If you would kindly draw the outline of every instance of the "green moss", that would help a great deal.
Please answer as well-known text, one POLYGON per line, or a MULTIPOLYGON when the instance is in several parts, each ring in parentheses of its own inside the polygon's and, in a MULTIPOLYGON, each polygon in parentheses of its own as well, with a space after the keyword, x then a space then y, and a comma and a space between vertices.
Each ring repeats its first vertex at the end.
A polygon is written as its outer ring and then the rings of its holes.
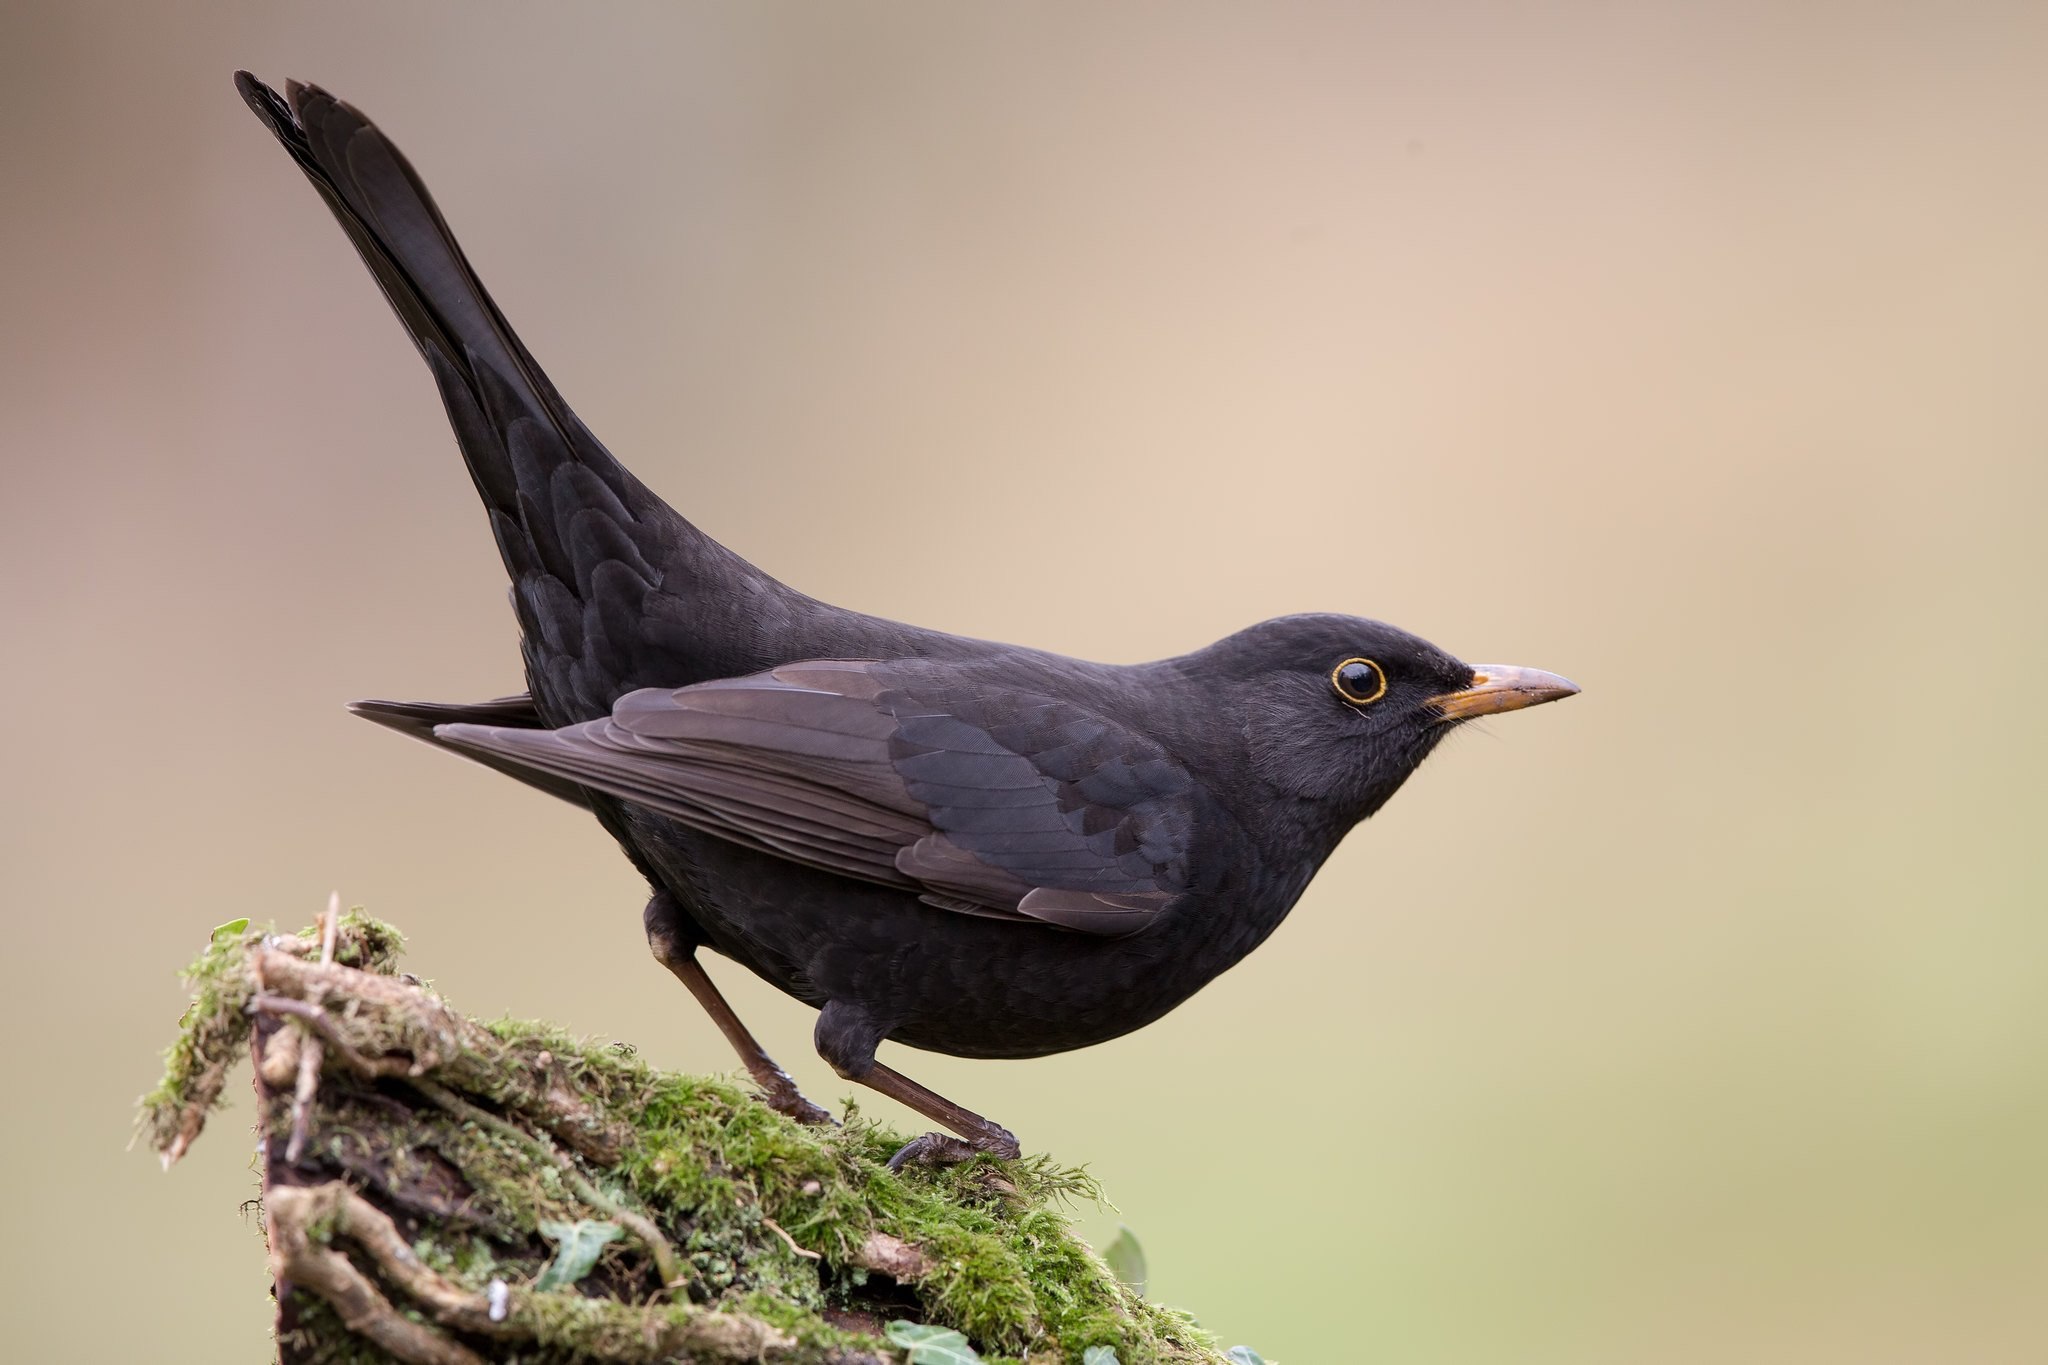
MULTIPOLYGON (((515 1290, 515 1320, 530 1333, 521 1361, 648 1359, 654 1342, 701 1328, 706 1309, 745 1314, 794 1338, 804 1359, 826 1359, 837 1347, 875 1352, 879 1344, 831 1325, 828 1309, 933 1322, 963 1331, 991 1362, 1079 1361, 1088 1346, 1112 1345, 1125 1365, 1223 1360, 1188 1317, 1151 1304, 1119 1282, 1072 1230, 1067 1209, 1101 1198, 1093 1178, 1042 1156, 891 1174, 882 1164, 907 1138, 849 1112, 841 1128, 801 1127, 729 1080, 658 1073, 622 1046, 577 1038, 554 1026, 501 1019, 458 1070, 471 1079, 451 1100, 445 1068, 431 1085, 398 1077, 365 1082, 334 1066, 325 1070, 301 1175, 345 1179, 394 1212, 421 1263, 473 1293, 499 1278, 515 1290), (531 1095, 536 1075, 630 1136, 615 1160, 600 1163, 539 1135, 511 1095, 531 1095), (553 1254, 539 1223, 612 1218, 630 1226, 574 1289, 534 1292, 530 1286, 553 1254), (902 1287, 858 1266, 862 1245, 879 1232, 918 1248, 927 1268, 902 1287), (663 1286, 648 1237, 629 1225, 644 1217, 673 1252, 680 1281, 663 1286)), ((161 1086, 145 1102, 144 1125, 163 1142, 173 1141, 195 1104, 210 1103, 248 1035, 249 951, 258 934, 222 931, 189 971, 195 994, 161 1086)), ((401 940, 389 927, 354 914, 345 919, 338 958, 377 973, 391 973, 401 940)), ((306 1304, 297 1332, 321 1348, 299 1359, 356 1365, 383 1358, 334 1346, 328 1309, 306 1304)), ((382 1022, 363 1012, 350 1025, 371 1038, 370 1053, 408 1052, 415 1020, 382 1022)), ((278 1095, 262 1120, 281 1152, 290 1104, 278 1095)), ((349 1250, 346 1230, 316 1228, 315 1238, 349 1250)))
POLYGON ((798 1257, 762 1226, 770 1217, 800 1245, 840 1264, 872 1232, 884 1232, 924 1249, 934 1266, 914 1287, 929 1320, 958 1328, 987 1351, 1023 1354, 1051 1349, 1076 1360, 1088 1345, 1114 1345, 1125 1363, 1214 1359, 1207 1336, 1184 1315, 1150 1304, 1118 1282, 1073 1231, 1060 1206, 1101 1198, 1093 1177, 1040 1156, 1003 1163, 986 1158, 950 1169, 892 1174, 881 1165, 907 1138, 851 1115, 838 1130, 799 1126, 728 1081, 657 1073, 624 1050, 577 1039, 555 1028, 519 1021, 498 1021, 491 1030, 523 1054, 546 1053, 633 1125, 635 1141, 616 1170, 633 1197, 648 1207, 691 1210, 690 1260, 722 1300, 739 1303, 789 1331, 804 1325, 800 1315, 762 1310, 761 1303, 809 1305, 818 1298, 815 1264, 798 1257), (752 1277, 733 1276, 741 1263, 753 1267, 752 1277))
MULTIPOLYGON (((139 1101, 138 1131, 148 1133, 153 1145, 174 1159, 220 1101, 226 1069, 252 1031, 248 1006, 255 987, 248 968, 248 950, 275 930, 251 927, 245 918, 216 928, 205 950, 184 970, 183 977, 193 996, 180 1022, 179 1035, 165 1054, 165 1071, 157 1086, 139 1101)), ((401 935, 391 926, 352 909, 340 918, 335 960, 358 969, 387 974, 393 971, 404 942, 401 935)), ((315 931, 309 928, 300 937, 310 937, 315 931)))

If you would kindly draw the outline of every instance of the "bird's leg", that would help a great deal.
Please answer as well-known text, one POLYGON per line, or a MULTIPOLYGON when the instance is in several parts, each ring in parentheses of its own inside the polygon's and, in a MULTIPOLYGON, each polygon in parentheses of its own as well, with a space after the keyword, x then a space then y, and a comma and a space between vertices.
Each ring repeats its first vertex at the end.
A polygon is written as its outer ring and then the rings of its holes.
POLYGON ((966 1109, 874 1059, 883 1032, 863 1007, 835 999, 821 1011, 816 1032, 817 1050, 842 1078, 853 1080, 902 1103, 960 1136, 928 1131, 899 1149, 886 1164, 893 1172, 907 1164, 948 1165, 966 1161, 982 1151, 1002 1159, 1015 1159, 1022 1151, 1011 1131, 966 1109))
POLYGON ((768 1055, 725 1000, 694 955, 677 962, 664 961, 674 975, 682 981, 708 1013, 734 1049, 768 1107, 806 1124, 830 1125, 836 1122, 831 1112, 804 1097, 791 1076, 768 1055))
POLYGON ((803 1097, 793 1079, 765 1051, 730 1006, 696 958, 690 942, 679 930, 680 910, 665 892, 655 894, 644 911, 643 921, 652 955, 686 986, 732 1046, 768 1106, 805 1124, 830 1124, 835 1122, 830 1112, 803 1097))
POLYGON ((911 1141, 889 1158, 888 1167, 896 1171, 906 1164, 949 1165, 970 1159, 979 1151, 1004 1159, 1015 1159, 1022 1151, 1012 1132, 956 1104, 878 1061, 855 1080, 895 1099, 963 1137, 930 1131, 911 1141))

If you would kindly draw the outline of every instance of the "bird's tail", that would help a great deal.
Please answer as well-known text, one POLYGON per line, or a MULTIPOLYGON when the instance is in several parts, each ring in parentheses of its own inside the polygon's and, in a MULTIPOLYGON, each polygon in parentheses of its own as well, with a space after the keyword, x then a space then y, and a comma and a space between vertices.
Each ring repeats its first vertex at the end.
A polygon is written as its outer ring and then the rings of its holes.
POLYGON ((478 491, 492 511, 517 516, 522 480, 506 436, 521 417, 535 421, 561 447, 558 451, 617 487, 633 480, 573 414, 512 330, 475 274, 419 177, 404 157, 363 114, 317 87, 288 81, 286 99, 246 72, 238 72, 237 89, 300 166, 334 213, 429 364, 442 390, 478 491))
POLYGON ((641 485, 575 416, 514 333, 471 268, 421 180, 395 146, 363 114, 316 87, 288 81, 286 97, 241 71, 236 88, 312 181, 349 236, 434 374, 475 486, 487 506, 528 644, 529 673, 543 707, 560 722, 563 710, 586 711, 609 700, 605 693, 650 681, 693 681, 688 642, 679 642, 684 657, 646 658, 651 632, 631 625, 648 610, 642 592, 662 582, 670 594, 708 587, 711 599, 740 598, 739 579, 753 591, 787 592, 698 531, 641 485), (606 675, 552 680, 545 676, 568 655, 606 675))

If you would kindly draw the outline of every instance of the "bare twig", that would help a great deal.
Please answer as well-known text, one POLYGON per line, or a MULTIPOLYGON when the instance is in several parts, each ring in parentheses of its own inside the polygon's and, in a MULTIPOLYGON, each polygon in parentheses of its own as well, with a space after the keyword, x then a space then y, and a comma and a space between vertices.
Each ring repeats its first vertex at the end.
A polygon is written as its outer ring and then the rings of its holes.
POLYGON ((414 1064, 399 1057, 368 1057, 356 1049, 341 1033, 332 1016, 321 1006, 294 997, 261 994, 252 998, 250 1008, 256 1012, 289 1016, 308 1024, 310 1031, 299 1045, 297 1073, 302 1079, 304 1048, 322 1046, 352 1072, 365 1078, 410 1075, 414 1064))
POLYGON ((350 1331, 364 1337, 410 1365, 484 1365, 480 1356, 433 1327, 407 1319, 342 1252, 315 1243, 308 1230, 348 1194, 344 1186, 333 1184, 314 1188, 274 1187, 267 1195, 267 1229, 272 1273, 277 1282, 312 1292, 331 1305, 350 1331))
POLYGON ((179 1110, 177 1131, 159 1151, 161 1169, 168 1172, 190 1148, 191 1143, 203 1129, 207 1111, 222 1088, 226 1066, 209 1066, 191 1085, 190 1092, 193 1098, 179 1110))
POLYGON ((326 912, 320 923, 320 961, 324 964, 334 962, 340 916, 340 900, 338 891, 332 891, 326 912))
MULTIPOLYGON (((286 1161, 296 1165, 302 1157, 308 1134, 313 1103, 318 1087, 324 1048, 323 1038, 317 1034, 303 1039, 299 1049, 298 1065, 292 1109, 290 1134, 286 1150, 286 1161)), ((333 963, 340 916, 339 893, 331 891, 329 903, 319 922, 320 962, 324 965, 333 963)))
POLYGON ((806 1249, 798 1244, 790 1234, 773 1219, 765 1217, 762 1220, 763 1225, 776 1234, 789 1248, 793 1253, 802 1258, 812 1260, 823 1260, 822 1254, 816 1251, 806 1249))
MULTIPOLYGON (((419 988, 396 977, 361 971, 343 964, 308 961, 283 947, 266 943, 253 950, 252 961, 262 994, 318 1003, 334 997, 350 1001, 350 1021, 359 1013, 377 1027, 347 1030, 402 1039, 401 1048, 379 1058, 364 1057, 374 1074, 417 1077, 440 1071, 455 1088, 485 1088, 496 1103, 527 1116, 580 1155, 603 1164, 615 1163, 631 1139, 627 1127, 601 1114, 556 1075, 503 1066, 507 1046, 481 1026, 465 1018, 419 988)), ((321 1035, 331 1048, 342 1035, 339 1022, 321 1035)))

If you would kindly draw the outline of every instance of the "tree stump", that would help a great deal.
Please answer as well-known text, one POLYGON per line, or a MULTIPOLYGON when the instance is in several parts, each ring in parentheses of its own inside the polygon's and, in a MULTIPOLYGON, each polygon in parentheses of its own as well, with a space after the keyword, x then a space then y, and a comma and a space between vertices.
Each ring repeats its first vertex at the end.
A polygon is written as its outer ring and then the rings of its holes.
POLYGON ((264 1226, 284 1365, 731 1361, 872 1365, 973 1360, 1096 1365, 1231 1361, 1186 1315, 1149 1303, 1074 1235, 1062 1206, 1100 1198, 1090 1178, 1039 1157, 892 1174, 881 1165, 903 1139, 849 1112, 840 1127, 801 1127, 728 1080, 658 1073, 622 1045, 579 1040, 550 1025, 468 1019, 396 965, 402 941, 393 928, 358 914, 329 913, 313 932, 288 936, 223 925, 188 973, 195 992, 159 1089, 144 1099, 141 1126, 169 1168, 197 1136, 246 1045, 255 1065, 264 1226))

